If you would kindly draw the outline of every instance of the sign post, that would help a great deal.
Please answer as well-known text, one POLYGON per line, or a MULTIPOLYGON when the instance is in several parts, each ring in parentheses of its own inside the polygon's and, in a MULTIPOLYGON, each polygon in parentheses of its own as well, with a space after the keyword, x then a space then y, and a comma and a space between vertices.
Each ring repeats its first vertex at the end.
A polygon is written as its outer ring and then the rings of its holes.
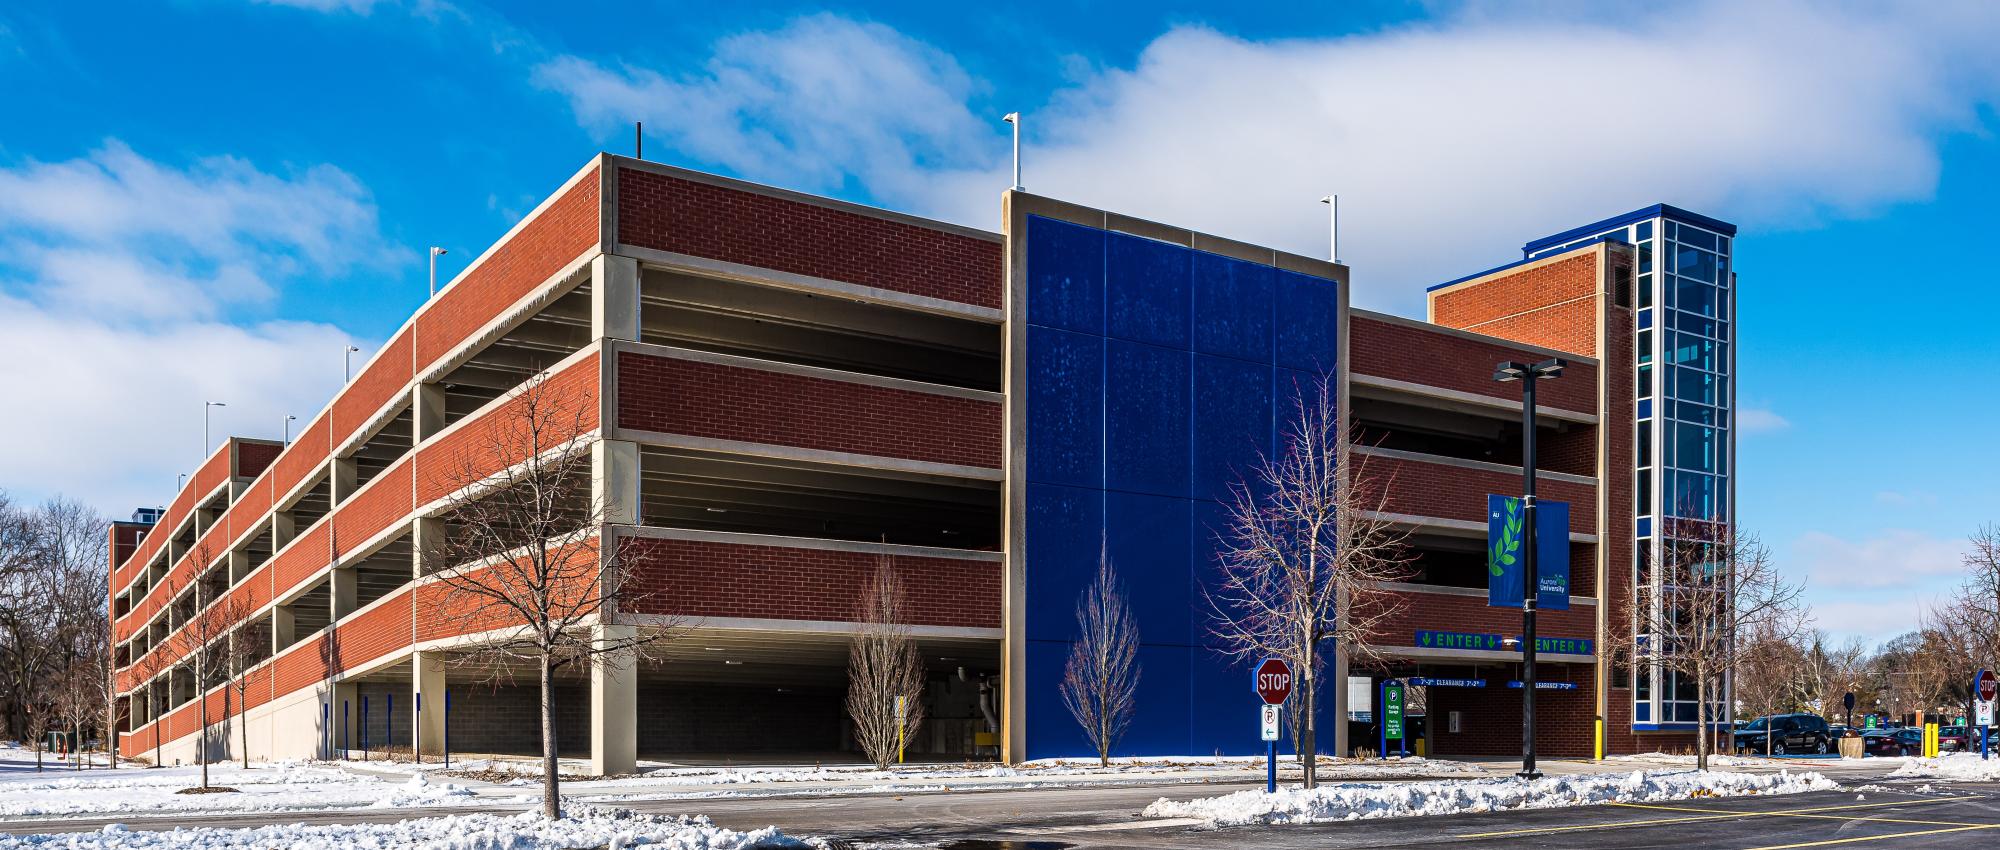
POLYGON ((1980 750, 1982 759, 1990 758, 1990 747, 1991 727, 1994 721, 1995 697, 2000 694, 2000 684, 1991 670, 1982 669, 1975 675, 1973 691, 1975 695, 1975 716, 1973 720, 1980 728, 1980 750))
POLYGON ((905 745, 904 736, 907 714, 907 696, 899 695, 894 698, 894 718, 897 725, 897 736, 898 742, 897 761, 901 765, 904 761, 904 749, 905 745))
MULTIPOLYGON (((1288 664, 1280 659, 1272 658, 1263 660, 1256 668, 1253 679, 1254 690, 1263 702, 1260 717, 1261 736, 1267 744, 1267 793, 1276 793, 1275 768, 1279 708, 1289 696, 1292 686, 1292 672, 1288 664)), ((1314 757, 1313 754, 1300 753, 1300 759, 1314 757)))

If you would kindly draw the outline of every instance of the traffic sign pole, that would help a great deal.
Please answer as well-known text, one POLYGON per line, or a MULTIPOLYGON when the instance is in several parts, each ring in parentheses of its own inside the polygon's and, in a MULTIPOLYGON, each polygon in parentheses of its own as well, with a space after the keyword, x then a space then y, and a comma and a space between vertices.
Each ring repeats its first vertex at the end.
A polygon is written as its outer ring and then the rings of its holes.
MULTIPOLYGON (((1260 732, 1267 744, 1267 793, 1276 793, 1275 776, 1276 746, 1279 715, 1277 709, 1289 697, 1292 681, 1292 672, 1288 664, 1281 659, 1272 658, 1263 660, 1256 668, 1253 675, 1253 688, 1263 703, 1260 709, 1260 732)), ((1300 753, 1300 759, 1309 758, 1310 754, 1300 753)))

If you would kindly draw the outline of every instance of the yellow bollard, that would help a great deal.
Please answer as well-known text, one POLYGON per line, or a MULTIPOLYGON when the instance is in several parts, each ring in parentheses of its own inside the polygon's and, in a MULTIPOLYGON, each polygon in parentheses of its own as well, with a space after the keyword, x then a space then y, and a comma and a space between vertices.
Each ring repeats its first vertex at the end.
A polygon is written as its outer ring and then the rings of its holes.
POLYGON ((1594 759, 1601 761, 1605 756, 1604 720, 1600 718, 1594 721, 1594 759))

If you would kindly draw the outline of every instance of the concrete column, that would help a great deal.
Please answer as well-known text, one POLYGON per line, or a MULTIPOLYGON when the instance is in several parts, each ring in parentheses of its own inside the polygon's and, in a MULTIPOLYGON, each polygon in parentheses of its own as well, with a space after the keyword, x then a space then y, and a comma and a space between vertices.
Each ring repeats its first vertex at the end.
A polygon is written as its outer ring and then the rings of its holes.
POLYGON ((357 488, 358 472, 355 461, 351 456, 347 458, 335 458, 331 464, 331 502, 337 505, 349 498, 357 488))
POLYGON ((227 566, 229 583, 232 587, 243 579, 250 571, 251 567, 247 550, 237 549, 229 551, 227 559, 227 566))
POLYGON ((412 695, 406 710, 414 714, 400 719, 414 724, 415 741, 421 755, 437 756, 442 755, 446 700, 445 696, 446 684, 443 655, 431 652, 418 652, 412 655, 412 695), (421 713, 416 711, 421 700, 421 713))
POLYGON ((425 573, 424 561, 427 553, 436 548, 446 532, 445 522, 441 519, 432 517, 420 517, 413 520, 411 529, 412 557, 412 578, 421 578, 425 573))
POLYGON ((613 255, 600 255, 592 260, 592 337, 637 341, 640 336, 640 274, 637 261, 632 258, 613 255))
POLYGON ((334 623, 353 613, 358 606, 358 570, 352 567, 336 567, 329 573, 330 591, 330 614, 334 623))
POLYGON ((277 511, 272 514, 272 550, 274 554, 290 542, 296 534, 295 522, 290 511, 277 511))
POLYGON ((283 650, 295 642, 295 621, 293 612, 288 606, 279 605, 272 608, 271 619, 272 650, 274 655, 283 650))
POLYGON ((1333 730, 1331 754, 1338 758, 1351 755, 1348 730, 1349 697, 1348 692, 1349 658, 1346 652, 1336 649, 1330 669, 1334 701, 1334 715, 1331 721, 1333 730))
POLYGON ((641 517, 640 474, 640 456, 637 444, 629 441, 601 440, 591 445, 593 497, 595 503, 602 506, 604 524, 638 525, 641 517))
POLYGON ((414 429, 414 439, 419 442, 437 434, 446 426, 446 393, 441 383, 420 383, 414 388, 412 402, 414 429))
MULTIPOLYGON (((591 670, 591 758, 592 774, 601 776, 627 774, 636 772, 637 686, 638 675, 633 652, 627 650, 599 655, 591 670)), ((615 625, 598 625, 593 629, 593 639, 600 648, 611 642, 630 640, 634 634, 633 626, 615 625)))

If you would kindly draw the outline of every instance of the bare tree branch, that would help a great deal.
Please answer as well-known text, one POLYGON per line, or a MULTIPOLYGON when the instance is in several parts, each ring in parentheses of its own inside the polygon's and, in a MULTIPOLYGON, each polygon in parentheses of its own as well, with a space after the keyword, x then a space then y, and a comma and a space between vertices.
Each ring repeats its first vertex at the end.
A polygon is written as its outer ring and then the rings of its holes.
POLYGON ((861 626, 850 647, 847 711, 854 724, 856 741, 878 768, 886 768, 914 736, 924 717, 922 661, 906 617, 905 590, 890 555, 880 556, 860 604, 861 626))

